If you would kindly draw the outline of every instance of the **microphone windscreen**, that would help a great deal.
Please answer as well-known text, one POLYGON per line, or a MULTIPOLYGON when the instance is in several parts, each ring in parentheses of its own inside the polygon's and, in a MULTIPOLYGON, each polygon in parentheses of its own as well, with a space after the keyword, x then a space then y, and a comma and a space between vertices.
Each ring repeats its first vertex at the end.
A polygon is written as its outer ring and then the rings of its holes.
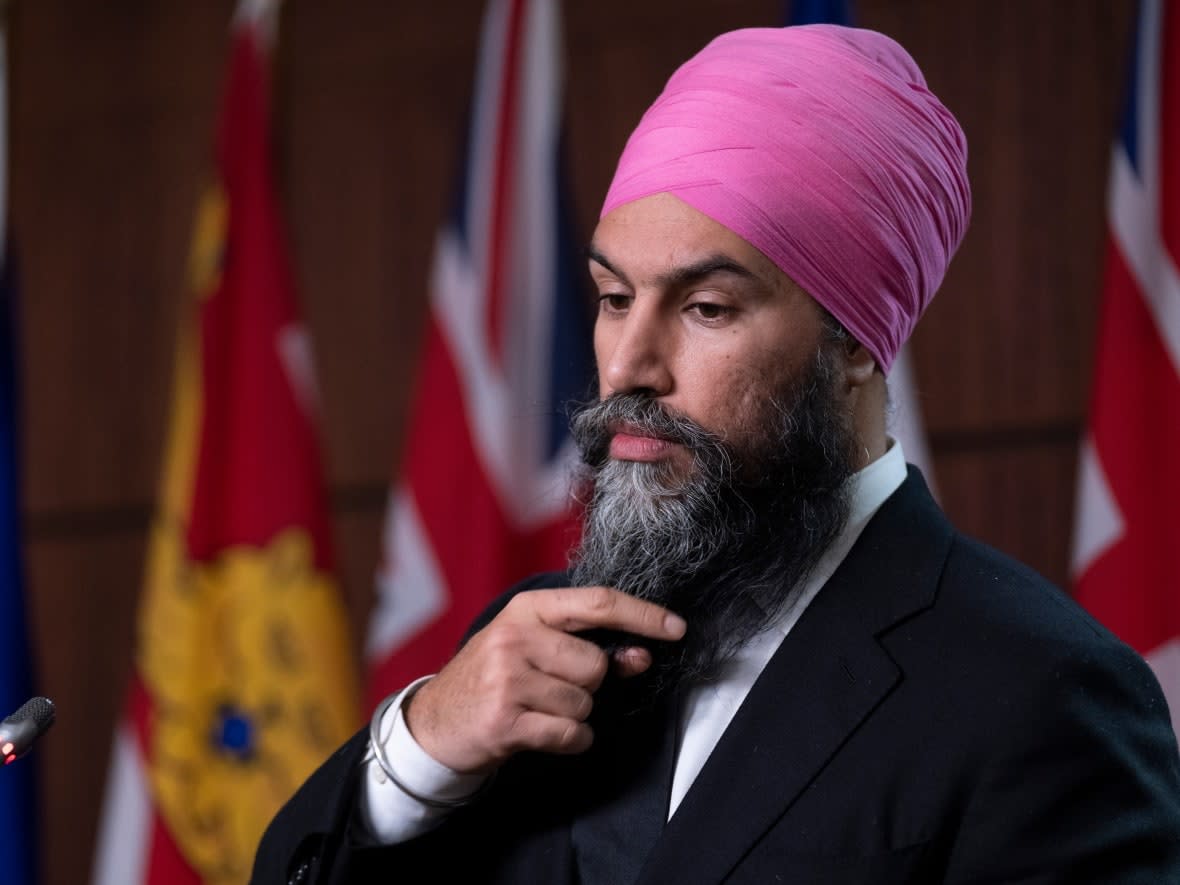
POLYGON ((41 734, 52 725, 55 720, 55 705, 47 698, 38 696, 30 699, 2 722, 6 724, 14 724, 25 721, 30 721, 34 724, 37 735, 41 734))

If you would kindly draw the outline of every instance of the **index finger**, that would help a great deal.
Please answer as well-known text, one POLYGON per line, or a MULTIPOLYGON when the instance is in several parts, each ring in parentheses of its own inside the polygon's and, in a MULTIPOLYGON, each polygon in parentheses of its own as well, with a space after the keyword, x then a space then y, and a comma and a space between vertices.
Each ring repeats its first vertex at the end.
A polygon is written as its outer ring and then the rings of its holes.
POLYGON ((678 640, 685 634, 686 624, 683 618, 663 607, 612 588, 598 586, 565 588, 537 592, 535 609, 540 620, 547 625, 566 632, 576 632, 599 627, 615 629, 654 639, 665 640, 678 640))

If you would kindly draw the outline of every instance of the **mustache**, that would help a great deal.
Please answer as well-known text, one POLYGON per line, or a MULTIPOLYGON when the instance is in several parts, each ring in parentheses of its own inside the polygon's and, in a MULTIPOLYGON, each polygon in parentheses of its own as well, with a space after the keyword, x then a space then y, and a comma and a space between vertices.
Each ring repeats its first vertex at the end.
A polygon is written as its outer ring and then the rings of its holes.
POLYGON ((678 444, 693 452, 713 451, 725 452, 724 444, 719 437, 685 415, 676 412, 646 394, 638 393, 616 393, 604 399, 591 401, 578 407, 571 418, 571 433, 585 463, 594 468, 602 466, 608 459, 611 437, 624 425, 630 430, 678 444))

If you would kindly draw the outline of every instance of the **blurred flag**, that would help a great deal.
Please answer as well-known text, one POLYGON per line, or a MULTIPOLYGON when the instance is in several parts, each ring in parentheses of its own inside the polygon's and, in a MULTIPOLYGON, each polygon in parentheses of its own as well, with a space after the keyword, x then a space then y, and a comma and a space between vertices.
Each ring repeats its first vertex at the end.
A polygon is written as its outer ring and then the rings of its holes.
POLYGON ((1180 533, 1176 510, 1180 494, 1180 164, 1180 6, 1166 0, 1145 0, 1140 7, 1133 63, 1121 130, 1114 144, 1108 191, 1109 235, 1088 431, 1080 453, 1073 563, 1077 598, 1118 635, 1146 656, 1163 685, 1176 726, 1180 729, 1180 533))
MULTIPOLYGON (((11 255, 3 254, 0 269, 0 605, 4 613, 0 621, 0 720, 13 712, 32 695, 30 657, 23 592, 21 549, 20 508, 17 346, 15 303, 11 255)), ((37 812, 33 789, 35 762, 26 759, 0 773, 0 855, 4 868, 4 882, 14 885, 31 885, 34 881, 37 812)))
POLYGON ((890 398, 891 419, 889 425, 889 433, 901 443, 907 461, 919 468, 932 492, 937 496, 933 462, 928 448, 917 389, 914 382, 908 346, 903 346, 897 355, 888 375, 887 382, 890 398))
POLYGON ((511 583, 536 570, 565 567, 568 547, 577 539, 578 523, 567 493, 571 452, 563 403, 589 394, 589 311, 580 286, 580 251, 573 250, 560 178, 561 80, 558 5, 554 0, 491 0, 485 12, 465 157, 453 210, 437 240, 431 287, 431 306, 401 471, 388 505, 376 604, 368 638, 370 703, 440 666, 449 657, 471 619, 511 583))
MULTIPOLYGON (((931 490, 937 495, 933 466, 925 434, 923 419, 908 348, 904 345, 895 358, 887 379, 890 400, 891 418, 889 426, 890 434, 901 443, 907 461, 917 466, 922 472, 931 490)), ((788 23, 794 25, 828 23, 853 26, 852 0, 788 0, 788 23)))
POLYGON ((852 0, 788 0, 788 23, 794 25, 828 23, 852 26, 852 0))
POLYGON ((183 313, 160 495, 151 533, 140 617, 136 668, 123 725, 118 729, 95 873, 99 885, 229 885, 247 882, 258 840, 271 817, 313 769, 354 731, 359 719, 346 617, 333 577, 328 523, 314 426, 315 400, 308 343, 298 317, 293 281, 274 195, 270 162, 264 34, 274 22, 272 3, 242 2, 235 20, 216 148, 217 178, 199 206, 189 270, 190 302, 183 313))
MULTIPOLYGON (((0 720, 15 711, 32 694, 30 652, 26 630, 21 551, 18 411, 19 407, 15 278, 11 249, 0 251, 0 606, 4 613, 0 620, 0 720)), ((37 812, 34 793, 35 761, 25 759, 0 773, 0 856, 6 885, 32 885, 36 882, 37 812)), ((6 245, 7 183, 7 77, 5 23, 0 9, 0 246, 6 245)))

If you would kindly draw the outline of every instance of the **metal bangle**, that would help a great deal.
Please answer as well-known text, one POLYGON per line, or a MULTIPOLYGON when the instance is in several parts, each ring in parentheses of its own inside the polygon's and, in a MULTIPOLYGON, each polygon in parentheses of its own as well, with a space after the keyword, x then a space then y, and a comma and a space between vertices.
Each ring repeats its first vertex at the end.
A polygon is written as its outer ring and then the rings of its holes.
POLYGON ((362 762, 375 761, 386 776, 399 790, 412 799, 430 808, 445 810, 452 810, 470 804, 486 792, 494 777, 494 772, 470 795, 457 799, 441 799, 425 796, 411 789, 396 772, 386 754, 384 742, 380 734, 380 724, 390 707, 409 699, 425 680, 420 680, 407 688, 388 696, 379 703, 370 721, 369 736, 369 749, 362 762))

